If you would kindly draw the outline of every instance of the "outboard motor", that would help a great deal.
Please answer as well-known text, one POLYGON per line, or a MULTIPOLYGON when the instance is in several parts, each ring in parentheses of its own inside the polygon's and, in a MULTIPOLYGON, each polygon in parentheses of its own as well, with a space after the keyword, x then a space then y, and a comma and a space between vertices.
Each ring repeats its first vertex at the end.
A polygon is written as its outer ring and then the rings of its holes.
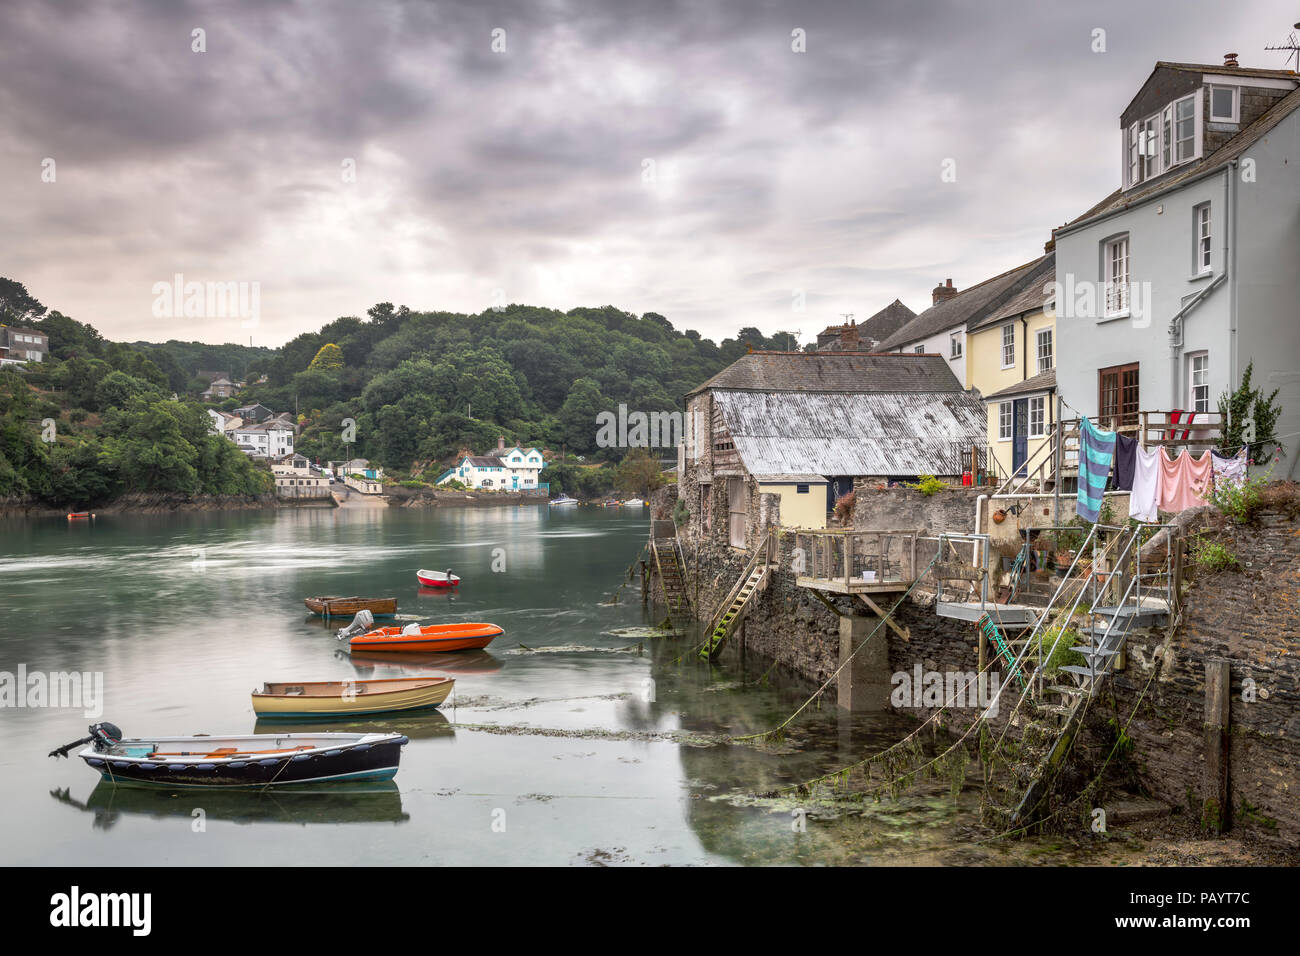
POLYGON ((367 632, 374 626, 374 617, 369 609, 361 609, 354 617, 353 621, 346 627, 338 630, 336 636, 340 640, 346 640, 367 632))
POLYGON ((106 722, 102 722, 88 727, 89 736, 80 739, 67 744, 50 752, 47 756, 54 757, 67 757, 69 751, 86 743, 92 743, 97 752, 104 752, 109 750, 123 739, 123 733, 116 725, 106 722))

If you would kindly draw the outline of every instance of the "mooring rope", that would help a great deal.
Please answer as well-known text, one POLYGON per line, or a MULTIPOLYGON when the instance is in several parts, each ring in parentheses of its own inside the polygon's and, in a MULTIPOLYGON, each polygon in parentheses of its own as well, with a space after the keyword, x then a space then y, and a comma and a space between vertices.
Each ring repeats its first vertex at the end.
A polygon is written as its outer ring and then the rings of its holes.
POLYGON ((777 727, 759 734, 746 735, 733 737, 736 741, 770 737, 779 733, 786 727, 805 709, 824 692, 831 682, 835 680, 841 671, 859 651, 863 649, 888 621, 939 559, 939 552, 920 575, 915 576, 913 583, 856 649, 852 651, 818 689, 793 713, 777 727))
MULTIPOLYGON (((825 782, 834 777, 846 778, 852 771, 870 763, 877 762, 907 744, 933 722, 943 715, 945 708, 955 700, 957 692, 966 688, 954 690, 954 695, 912 732, 884 750, 851 764, 815 778, 781 788, 773 792, 779 793, 803 789, 825 782)), ((975 729, 987 720, 987 707, 947 750, 921 765, 882 783, 881 787, 892 786, 929 768, 945 758, 966 740, 975 729)), ((989 756, 990 761, 996 755, 1014 718, 1030 695, 1031 682, 1022 692, 1005 725, 1002 733, 989 756)), ((1095 564, 1086 576, 1079 580, 1077 589, 1072 592, 1069 600, 1071 605, 1078 598, 1095 572, 1095 564)), ((1016 660, 1018 664, 1027 660, 1030 645, 1028 641, 1016 660)), ((977 676, 987 672, 999 659, 995 657, 981 670, 977 672, 977 676)), ((1103 548, 1103 558, 1120 538, 1116 537, 1103 548)), ((1010 683, 1013 677, 1010 673, 999 690, 999 695, 1010 683)))

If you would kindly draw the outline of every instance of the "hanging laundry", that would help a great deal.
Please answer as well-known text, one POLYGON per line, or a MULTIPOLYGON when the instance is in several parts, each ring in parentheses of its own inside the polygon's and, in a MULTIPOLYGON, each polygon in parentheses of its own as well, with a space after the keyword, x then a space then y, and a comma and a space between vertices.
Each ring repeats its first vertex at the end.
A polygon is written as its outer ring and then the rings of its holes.
POLYGON ((1212 462, 1214 483, 1216 488, 1227 487, 1239 487, 1244 483, 1247 472, 1247 464, 1246 449, 1244 445, 1235 456, 1222 456, 1216 450, 1212 450, 1212 462))
POLYGON ((1131 491, 1133 487, 1134 475, 1136 463, 1136 453, 1139 447, 1137 440, 1124 435, 1117 435, 1115 445, 1115 462, 1114 485, 1117 490, 1131 491))
POLYGON ((1094 427, 1088 418, 1080 418, 1079 474, 1076 513, 1087 521, 1097 522, 1104 491, 1114 455, 1116 433, 1112 431, 1102 431, 1094 427))
MULTIPOLYGON (((1174 410, 1169 413, 1170 420, 1170 424, 1176 425, 1181 423, 1187 425, 1192 425, 1197 413, 1193 411, 1187 411, 1185 420, 1182 418, 1183 410, 1174 410)), ((1165 432, 1165 437, 1172 440, 1179 441, 1186 441, 1190 433, 1190 429, 1183 429, 1180 436, 1177 430, 1172 430, 1165 432)))
POLYGON ((1163 473, 1160 460, 1166 457, 1159 448, 1149 449, 1138 447, 1135 451, 1133 480, 1129 506, 1129 516, 1143 522, 1153 522, 1157 520, 1163 473))
POLYGON ((1208 492, 1213 470, 1211 453, 1208 449, 1198 458, 1193 458, 1189 450, 1184 448, 1176 459, 1170 460, 1167 455, 1160 454, 1160 467, 1162 472, 1159 510, 1175 513, 1203 504, 1208 492))

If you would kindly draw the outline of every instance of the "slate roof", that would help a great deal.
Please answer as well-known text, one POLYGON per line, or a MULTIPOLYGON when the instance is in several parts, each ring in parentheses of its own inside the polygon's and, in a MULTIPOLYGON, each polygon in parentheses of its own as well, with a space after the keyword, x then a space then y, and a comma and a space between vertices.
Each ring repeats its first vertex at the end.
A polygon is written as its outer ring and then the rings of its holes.
MULTIPOLYGON (((849 325, 828 326, 821 334, 825 335, 833 333, 839 335, 854 330, 859 340, 868 344, 872 341, 879 343, 915 318, 916 313, 896 298, 893 302, 859 324, 849 325)), ((837 348, 833 343, 825 348, 831 352, 837 348)))
POLYGON ((1021 291, 991 311, 985 317, 976 319, 968 327, 968 332, 982 329, 1016 316, 1044 309, 1053 298, 1052 285, 1055 279, 1055 252, 1047 254, 1043 259, 1049 261, 1050 271, 1045 267, 1043 272, 1039 273, 1037 280, 1029 282, 1021 291))
POLYGON ((813 476, 903 476, 956 474, 953 446, 967 447, 986 441, 987 412, 981 401, 959 387, 955 390, 891 393, 786 391, 770 393, 724 390, 715 391, 713 397, 747 472, 766 480, 811 480, 813 476))
POLYGON ((873 393, 960 392, 963 388, 942 356, 904 353, 838 352, 755 352, 746 355, 687 394, 693 395, 708 389, 767 392, 842 392, 873 393))
POLYGON ((985 402, 995 400, 1053 390, 1056 386, 1056 374, 1055 369, 1049 369, 1022 381, 1015 383, 989 395, 984 398, 985 402))
POLYGON ((1028 282, 1033 281, 1049 270, 1054 271, 1054 256, 1047 254, 975 285, 941 301, 923 312, 880 344, 880 350, 897 349, 969 322, 1020 292, 1028 282))
MULTIPOLYGON (((1230 163, 1300 107, 1300 88, 1288 94, 1266 111, 1261 117, 1241 131, 1213 153, 1174 171, 1126 191, 1118 189, 1076 219, 1059 228, 1056 232, 1069 231, 1098 217, 1122 210, 1184 184, 1190 179, 1230 163)), ((1203 72, 1226 73, 1222 67, 1206 67, 1164 63, 1166 67, 1195 69, 1203 72)), ((1261 75, 1275 74, 1294 80, 1297 76, 1284 71, 1248 71, 1239 68, 1231 71, 1261 75)))
POLYGON ((494 456, 466 456, 465 460, 475 467, 506 467, 501 458, 494 456))

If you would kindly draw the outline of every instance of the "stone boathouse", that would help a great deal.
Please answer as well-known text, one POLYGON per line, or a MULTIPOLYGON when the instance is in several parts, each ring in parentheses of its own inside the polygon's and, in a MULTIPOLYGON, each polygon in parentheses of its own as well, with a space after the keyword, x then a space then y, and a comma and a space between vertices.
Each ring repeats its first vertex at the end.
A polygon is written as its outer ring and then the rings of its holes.
POLYGON ((686 439, 680 448, 678 493, 690 514, 685 534, 735 548, 752 548, 762 527, 825 529, 837 501, 853 490, 855 480, 888 484, 930 475, 960 481, 960 451, 985 441, 985 412, 981 401, 964 390, 941 355, 845 352, 756 352, 746 355, 687 395, 686 439), (769 516, 763 501, 774 500, 778 506, 769 516))

